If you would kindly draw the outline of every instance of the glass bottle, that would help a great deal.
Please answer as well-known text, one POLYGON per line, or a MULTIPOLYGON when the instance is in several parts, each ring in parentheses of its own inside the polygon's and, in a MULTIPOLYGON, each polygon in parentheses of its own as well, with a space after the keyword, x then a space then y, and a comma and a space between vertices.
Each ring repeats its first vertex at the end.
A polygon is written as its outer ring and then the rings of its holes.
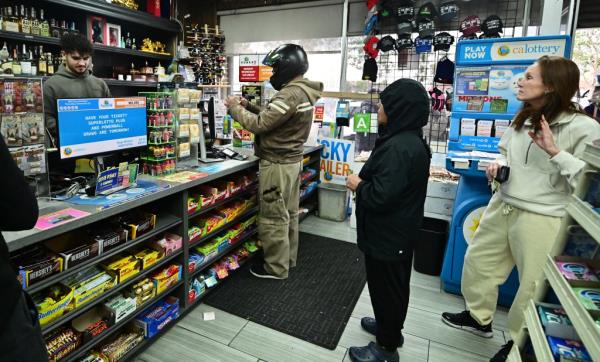
POLYGON ((57 72, 58 72, 60 65, 62 61, 62 57, 59 55, 55 55, 54 58, 54 71, 57 72))
MULTIPOLYGON (((32 49, 30 47, 28 54, 28 59, 31 65, 31 67, 30 65, 31 70, 29 74, 32 76, 37 76, 38 74, 38 65, 37 58, 39 57, 34 57, 34 51, 30 50, 32 49)), ((35 47, 34 50, 36 49, 35 47)))
POLYGON ((134 37, 132 41, 131 49, 135 50, 137 49, 136 40, 134 37))
POLYGON ((3 23, 4 28, 2 29, 5 31, 19 32, 19 26, 18 17, 13 14, 13 8, 11 7, 7 7, 6 10, 6 15, 4 20, 3 23))
POLYGON ((132 42, 130 37, 130 33, 128 32, 126 37, 125 40, 125 48, 131 49, 132 47, 132 42))
POLYGON ((40 9, 40 35, 43 36, 49 37, 50 35, 50 26, 47 20, 45 19, 44 14, 44 10, 42 9, 40 9))
POLYGON ((50 76, 54 74, 55 73, 55 69, 52 55, 51 53, 47 53, 47 74, 50 76))
POLYGON ((26 75, 31 75, 31 71, 32 71, 31 67, 32 65, 30 60, 29 59, 27 49, 25 44, 22 44, 22 51, 20 54, 20 56, 21 74, 26 75))
POLYGON ((8 49, 6 41, 5 41, 2 48, 0 50, 0 64, 4 64, 8 59, 10 55, 8 49))
POLYGON ((39 36, 41 32, 40 23, 39 19, 37 18, 37 14, 35 8, 31 7, 30 11, 31 29, 31 34, 39 36))
POLYGON ((13 54, 12 71, 14 75, 21 75, 22 73, 21 68, 21 64, 19 60, 17 45, 13 49, 13 54))
POLYGON ((69 31, 66 20, 62 20, 61 23, 60 32, 61 36, 68 33, 69 31))
POLYGON ((27 8, 26 10, 25 5, 21 5, 20 18, 20 26, 21 32, 27 34, 31 34, 31 22, 29 18, 27 8))
POLYGON ((38 68, 38 74, 44 76, 46 75, 48 70, 47 67, 47 62, 45 53, 43 51, 43 47, 41 44, 39 47, 39 54, 37 70, 38 68))
POLYGON ((51 36, 56 38, 60 38, 61 35, 60 28, 57 21, 55 19, 51 19, 50 22, 50 26, 51 36))

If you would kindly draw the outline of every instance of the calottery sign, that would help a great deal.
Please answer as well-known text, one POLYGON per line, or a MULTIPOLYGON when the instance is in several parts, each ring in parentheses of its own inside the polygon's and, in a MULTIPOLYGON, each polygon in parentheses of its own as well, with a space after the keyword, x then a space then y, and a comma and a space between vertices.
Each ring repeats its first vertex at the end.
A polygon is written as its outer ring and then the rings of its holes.
POLYGON ((507 38, 502 40, 494 39, 458 42, 457 61, 462 65, 488 64, 493 61, 496 64, 506 63, 517 64, 523 63, 529 64, 534 61, 545 55, 558 56, 567 57, 570 51, 570 38, 567 36, 554 36, 550 37, 541 37, 507 38))
POLYGON ((352 141, 328 138, 319 139, 317 142, 325 147, 321 151, 321 160, 320 169, 321 181, 327 183, 342 184, 343 186, 346 182, 346 177, 352 173, 354 158, 354 142, 352 141))

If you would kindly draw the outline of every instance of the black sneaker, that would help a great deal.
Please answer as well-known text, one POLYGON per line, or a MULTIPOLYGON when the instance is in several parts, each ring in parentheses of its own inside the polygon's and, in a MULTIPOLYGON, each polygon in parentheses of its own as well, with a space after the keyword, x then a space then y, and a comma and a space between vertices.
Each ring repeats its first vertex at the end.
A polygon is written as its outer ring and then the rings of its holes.
MULTIPOLYGON (((375 336, 376 336, 377 330, 377 326, 375 318, 369 317, 365 317, 361 318, 361 327, 367 332, 375 336)), ((400 340, 398 346, 398 347, 402 347, 404 342, 404 338, 402 334, 400 336, 400 340)))
POLYGON ((370 342, 369 345, 362 347, 350 347, 348 353, 351 361, 356 362, 399 362, 399 355, 397 350, 391 352, 387 351, 380 346, 374 342, 370 342))
POLYGON ((490 360, 490 362, 505 362, 507 359, 513 346, 513 340, 509 341, 501 347, 501 348, 490 360))
POLYGON ((454 328, 465 330, 470 332, 476 335, 486 338, 493 338, 492 323, 484 326, 480 325, 470 314, 468 310, 466 310, 460 313, 450 313, 446 312, 442 314, 442 321, 446 324, 454 328))
POLYGON ((250 267, 250 271, 252 275, 259 278, 270 279, 280 280, 284 280, 286 278, 281 277, 271 274, 265 270, 264 266, 261 262, 261 264, 255 264, 250 267))

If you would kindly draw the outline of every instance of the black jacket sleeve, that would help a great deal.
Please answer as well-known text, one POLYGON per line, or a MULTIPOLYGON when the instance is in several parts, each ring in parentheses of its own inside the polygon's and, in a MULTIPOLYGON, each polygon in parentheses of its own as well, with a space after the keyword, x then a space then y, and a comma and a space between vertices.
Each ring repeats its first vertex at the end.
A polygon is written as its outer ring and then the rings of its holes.
POLYGON ((39 211, 37 201, 24 178, 22 171, 18 168, 11 156, 3 138, 0 135, 0 168, 2 171, 2 177, 0 177, 0 231, 14 231, 31 229, 35 224, 37 220, 39 211))
POLYGON ((405 190, 408 184, 409 161, 406 153, 399 150, 391 149, 383 157, 382 162, 377 162, 377 166, 369 180, 363 180, 359 185, 356 192, 357 204, 366 210, 379 213, 389 211, 398 204, 398 199, 405 190))

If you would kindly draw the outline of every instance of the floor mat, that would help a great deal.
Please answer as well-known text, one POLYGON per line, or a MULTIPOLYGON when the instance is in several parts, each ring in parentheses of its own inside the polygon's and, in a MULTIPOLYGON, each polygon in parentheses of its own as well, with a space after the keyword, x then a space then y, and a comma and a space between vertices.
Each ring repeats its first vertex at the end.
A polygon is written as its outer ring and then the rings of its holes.
POLYGON ((206 297, 204 302, 209 305, 295 337, 332 350, 336 348, 351 314, 366 282, 363 257, 355 244, 309 234, 301 233, 297 266, 290 271, 289 279, 282 281, 256 278, 249 273, 249 262, 238 272, 206 297))

